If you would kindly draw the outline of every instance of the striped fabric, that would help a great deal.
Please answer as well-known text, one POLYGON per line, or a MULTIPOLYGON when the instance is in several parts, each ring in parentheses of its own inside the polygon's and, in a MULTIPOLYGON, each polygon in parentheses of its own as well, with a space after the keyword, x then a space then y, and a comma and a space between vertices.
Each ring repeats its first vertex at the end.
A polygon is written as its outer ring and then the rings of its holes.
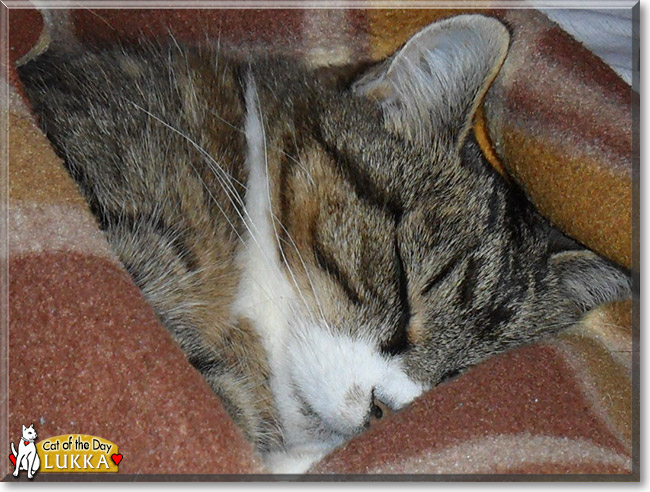
MULTIPOLYGON (((218 479, 232 473, 266 473, 260 458, 248 445, 219 402, 172 341, 110 250, 79 192, 33 119, 12 65, 9 71, 9 278, 9 437, 33 422, 41 438, 68 433, 95 434, 115 442, 124 456, 119 474, 201 474, 218 479)), ((405 475, 432 480, 437 475, 514 473, 521 474, 613 474, 622 479, 638 479, 638 375, 635 339, 635 312, 630 302, 607 305, 589 314, 582 324, 554 339, 496 357, 428 393, 411 405, 331 454, 311 469, 323 479, 360 474, 405 475)), ((633 163, 639 152, 633 146, 633 108, 638 96, 603 62, 541 14, 532 10, 483 11, 506 21, 513 35, 511 53, 486 100, 475 130, 489 161, 523 187, 542 212, 571 235, 626 267, 633 266, 633 163)), ((420 28, 440 18, 464 12, 460 10, 321 10, 52 10, 9 10, 10 62, 25 61, 55 43, 98 43, 173 36, 183 41, 218 39, 222 46, 287 54, 308 60, 315 66, 377 60, 392 53, 420 28)))

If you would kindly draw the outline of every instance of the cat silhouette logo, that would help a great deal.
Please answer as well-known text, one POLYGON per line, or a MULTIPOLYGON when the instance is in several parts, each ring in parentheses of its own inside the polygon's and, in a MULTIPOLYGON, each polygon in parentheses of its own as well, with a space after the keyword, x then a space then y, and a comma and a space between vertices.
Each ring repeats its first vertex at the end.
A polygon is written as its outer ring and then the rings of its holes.
POLYGON ((22 437, 18 445, 17 451, 12 441, 11 448, 12 453, 9 457, 15 468, 13 472, 13 477, 18 477, 21 470, 26 470, 28 479, 33 479, 34 475, 40 468, 40 460, 34 440, 39 437, 32 423, 29 427, 22 426, 22 437))

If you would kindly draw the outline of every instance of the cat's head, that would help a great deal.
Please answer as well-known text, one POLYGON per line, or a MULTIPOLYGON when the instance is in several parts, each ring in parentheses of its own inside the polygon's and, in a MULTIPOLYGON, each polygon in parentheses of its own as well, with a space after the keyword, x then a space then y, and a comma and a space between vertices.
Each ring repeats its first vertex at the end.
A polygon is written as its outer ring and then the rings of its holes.
POLYGON ((478 105, 507 56, 509 32, 498 20, 481 16, 458 16, 432 25, 417 34, 393 57, 364 74, 348 91, 318 94, 309 104, 307 118, 296 123, 297 144, 280 177, 280 193, 274 210, 283 271, 297 298, 288 317, 289 333, 282 351, 275 392, 283 419, 293 428, 286 433, 335 443, 360 431, 383 413, 378 408, 399 409, 429 388, 489 356, 576 323, 587 309, 629 293, 629 279, 616 267, 553 230, 524 197, 485 162, 470 132, 478 105))
POLYGON ((30 441, 34 441, 37 437, 37 433, 33 426, 33 424, 32 424, 28 427, 22 424, 22 435, 23 439, 30 441))

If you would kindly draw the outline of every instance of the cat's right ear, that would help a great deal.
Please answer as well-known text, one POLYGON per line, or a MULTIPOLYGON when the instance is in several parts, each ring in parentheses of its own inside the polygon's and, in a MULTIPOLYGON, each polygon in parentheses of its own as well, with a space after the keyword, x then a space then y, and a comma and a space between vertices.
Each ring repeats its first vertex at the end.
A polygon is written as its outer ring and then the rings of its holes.
POLYGON ((471 125, 473 116, 480 102, 499 70, 507 54, 510 36, 505 26, 496 19, 479 15, 460 15, 430 25, 411 38, 403 48, 385 62, 370 70, 352 86, 356 94, 374 99, 381 105, 388 127, 409 139, 426 142, 435 137, 447 139, 452 145, 460 146, 471 125))
POLYGON ((550 275, 554 278, 558 298, 571 301, 580 313, 586 312, 601 304, 613 301, 631 298, 631 277, 622 268, 590 251, 583 248, 583 250, 571 250, 552 254, 549 259, 550 275))
POLYGON ((25 425, 23 423, 22 428, 23 433, 26 429, 27 429, 25 425))

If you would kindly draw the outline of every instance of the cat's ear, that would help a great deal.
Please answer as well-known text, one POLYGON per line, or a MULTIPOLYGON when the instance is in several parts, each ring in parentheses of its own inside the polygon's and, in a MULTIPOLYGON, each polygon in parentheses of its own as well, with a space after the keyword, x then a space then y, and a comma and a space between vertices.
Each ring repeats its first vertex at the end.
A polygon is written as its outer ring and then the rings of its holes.
POLYGON ((583 313, 603 303, 630 298, 631 294, 631 276, 624 269, 588 250, 572 250, 556 253, 550 256, 549 263, 551 275, 556 279, 559 299, 569 299, 583 313))
POLYGON ((461 143, 471 125, 472 118, 480 102, 499 70, 507 54, 510 38, 506 27, 496 19, 479 15, 460 15, 430 25, 412 37, 402 49, 385 62, 369 71, 352 86, 357 94, 377 100, 382 107, 388 125, 409 139, 430 141, 433 137, 443 135, 456 145, 461 143))
POLYGON ((23 432, 28 428, 23 424, 22 427, 23 432))

